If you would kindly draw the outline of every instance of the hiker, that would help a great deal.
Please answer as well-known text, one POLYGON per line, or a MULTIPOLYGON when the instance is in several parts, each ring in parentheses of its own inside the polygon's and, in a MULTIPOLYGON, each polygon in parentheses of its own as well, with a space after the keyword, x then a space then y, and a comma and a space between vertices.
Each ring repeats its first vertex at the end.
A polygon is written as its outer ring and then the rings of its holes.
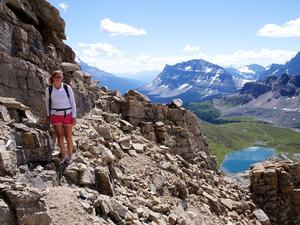
POLYGON ((48 81, 49 86, 46 89, 46 105, 48 120, 54 128, 56 134, 61 156, 61 164, 67 164, 71 163, 72 157, 73 148, 72 131, 73 126, 76 124, 76 105, 72 88, 68 85, 62 82, 63 76, 62 71, 56 70, 52 74, 48 81), (66 139, 67 149, 65 148, 64 138, 66 139))

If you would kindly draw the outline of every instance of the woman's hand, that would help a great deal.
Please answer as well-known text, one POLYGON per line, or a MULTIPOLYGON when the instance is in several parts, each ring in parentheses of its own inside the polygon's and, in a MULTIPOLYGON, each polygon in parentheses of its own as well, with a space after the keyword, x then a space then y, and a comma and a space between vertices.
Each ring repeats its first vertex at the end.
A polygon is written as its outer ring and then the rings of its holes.
POLYGON ((72 123, 74 127, 76 124, 76 118, 72 118, 72 123))

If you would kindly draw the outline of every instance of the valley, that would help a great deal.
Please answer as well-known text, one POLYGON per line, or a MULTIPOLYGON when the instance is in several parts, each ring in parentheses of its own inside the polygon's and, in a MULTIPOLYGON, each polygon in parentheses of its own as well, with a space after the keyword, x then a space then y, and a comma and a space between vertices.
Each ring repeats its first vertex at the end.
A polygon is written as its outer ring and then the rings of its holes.
POLYGON ((208 139, 210 149, 217 158, 218 162, 222 162, 226 154, 232 151, 253 146, 262 146, 274 148, 277 152, 298 153, 300 152, 300 133, 290 129, 276 126, 272 124, 256 120, 249 117, 234 117, 230 118, 227 118, 230 122, 222 124, 214 124, 206 122, 202 122, 201 127, 201 131, 208 139))

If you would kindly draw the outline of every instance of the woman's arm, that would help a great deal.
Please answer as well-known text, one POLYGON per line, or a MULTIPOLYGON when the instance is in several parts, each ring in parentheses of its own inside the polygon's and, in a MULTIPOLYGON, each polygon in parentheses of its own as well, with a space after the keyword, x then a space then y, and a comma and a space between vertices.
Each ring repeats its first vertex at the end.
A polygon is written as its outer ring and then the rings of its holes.
POLYGON ((76 114, 77 109, 76 108, 76 104, 73 91, 71 87, 71 86, 68 85, 70 100, 71 105, 72 109, 72 118, 76 118, 77 116, 77 112, 76 114))

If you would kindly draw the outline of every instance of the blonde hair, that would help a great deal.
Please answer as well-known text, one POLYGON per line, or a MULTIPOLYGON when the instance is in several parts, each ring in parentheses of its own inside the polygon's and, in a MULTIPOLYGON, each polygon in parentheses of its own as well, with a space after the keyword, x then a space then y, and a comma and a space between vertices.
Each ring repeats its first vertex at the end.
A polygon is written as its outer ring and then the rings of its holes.
POLYGON ((53 77, 58 74, 59 75, 61 75, 62 77, 63 74, 61 70, 56 70, 52 72, 51 76, 48 80, 48 85, 53 85, 54 82, 53 77))

